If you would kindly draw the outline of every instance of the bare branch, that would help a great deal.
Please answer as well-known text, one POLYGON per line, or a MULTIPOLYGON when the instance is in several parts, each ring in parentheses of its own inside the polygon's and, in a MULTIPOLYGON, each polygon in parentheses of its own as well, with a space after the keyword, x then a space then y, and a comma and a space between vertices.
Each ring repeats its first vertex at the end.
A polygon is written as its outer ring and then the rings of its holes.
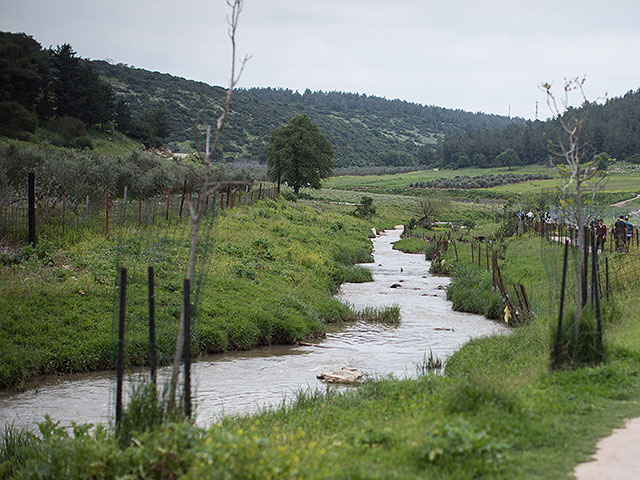
MULTIPOLYGON (((238 75, 236 75, 236 32, 243 3, 243 0, 227 0, 227 4, 232 10, 228 19, 231 44, 231 80, 226 92, 221 114, 217 118, 212 140, 212 127, 208 124, 206 128, 205 150, 203 154, 198 148, 198 136, 201 116, 205 110, 204 108, 197 112, 195 129, 194 133, 197 153, 205 167, 205 171, 202 178, 203 192, 205 201, 211 193, 220 188, 221 182, 211 182, 212 157, 219 148, 221 134, 227 119, 231 102, 233 91, 237 84, 244 69, 249 57, 245 57, 242 61, 238 75)), ((196 209, 190 199, 187 205, 191 220, 191 231, 189 257, 185 277, 193 282, 197 260, 197 250, 200 225, 204 209, 196 209)), ((173 361, 173 366, 168 388, 168 401, 169 407, 174 407, 177 381, 183 352, 184 334, 184 309, 181 313, 173 361)))

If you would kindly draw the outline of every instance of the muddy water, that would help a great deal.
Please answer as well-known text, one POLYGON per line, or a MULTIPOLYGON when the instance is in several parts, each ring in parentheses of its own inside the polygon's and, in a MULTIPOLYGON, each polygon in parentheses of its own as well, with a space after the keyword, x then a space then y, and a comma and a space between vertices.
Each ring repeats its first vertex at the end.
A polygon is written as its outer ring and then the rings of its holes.
MULTIPOLYGON (((373 239, 375 263, 366 265, 373 270, 374 282, 359 284, 343 284, 338 297, 358 309, 368 306, 381 307, 396 304, 401 307, 401 324, 397 328, 374 324, 356 323, 338 332, 328 334, 325 340, 318 345, 290 347, 276 346, 244 352, 206 357, 193 365, 192 377, 195 387, 195 398, 198 424, 206 425, 222 414, 254 412, 263 407, 276 406, 289 400, 301 389, 324 387, 316 377, 318 373, 343 367, 353 367, 372 377, 391 375, 401 378, 416 376, 416 366, 430 350, 439 357, 445 358, 470 338, 506 332, 504 327, 481 316, 454 312, 445 297, 444 287, 449 279, 428 275, 428 265, 423 255, 405 254, 392 249, 392 244, 399 239, 402 230, 391 230, 373 239)), ((0 424, 11 423, 29 425, 41 420, 47 413, 64 425, 74 422, 106 423, 113 417, 115 382, 113 371, 63 377, 22 393, 0 393, 0 424)), ((165 380, 169 369, 161 369, 160 378, 165 380)), ((128 381, 137 379, 135 373, 128 381)))

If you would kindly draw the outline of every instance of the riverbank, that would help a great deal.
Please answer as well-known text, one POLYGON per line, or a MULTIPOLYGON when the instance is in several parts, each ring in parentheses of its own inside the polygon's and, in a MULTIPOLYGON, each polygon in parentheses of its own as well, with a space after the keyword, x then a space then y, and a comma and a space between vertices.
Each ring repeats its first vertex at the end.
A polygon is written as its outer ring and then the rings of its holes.
MULTIPOLYGON (((126 359, 128 366, 143 365, 148 362, 147 303, 147 266, 155 267, 156 314, 158 359, 162 365, 168 363, 172 355, 182 299, 181 292, 188 247, 188 221, 174 223, 167 227, 113 228, 109 236, 80 229, 67 231, 64 237, 43 237, 36 248, 26 247, 0 258, 0 388, 22 388, 38 376, 113 369, 117 323, 118 267, 128 268, 127 331, 126 359)), ((198 272, 192 293, 194 311, 192 351, 194 355, 252 348, 260 345, 293 344, 324 333, 327 324, 353 319, 355 313, 332 297, 343 281, 368 281, 371 273, 355 263, 371 261, 369 236, 372 223, 347 214, 354 208, 325 205, 308 206, 282 201, 265 200, 254 206, 244 206, 225 211, 202 226, 198 272)), ((396 224, 384 216, 372 220, 378 228, 387 228, 396 224)))
POLYGON ((501 266, 505 282, 518 280, 527 285, 535 315, 533 321, 509 335, 472 340, 447 361, 446 376, 426 375, 414 380, 380 380, 340 394, 332 391, 299 394, 296 402, 285 408, 249 417, 226 418, 206 430, 186 423, 169 423, 146 432, 143 427, 132 433, 134 440, 121 445, 116 437, 99 431, 91 434, 78 429, 76 439, 48 426, 45 441, 24 440, 27 446, 18 448, 0 473, 15 477, 46 465, 49 478, 81 478, 159 472, 167 472, 188 478, 338 478, 567 478, 577 463, 587 460, 598 440, 629 417, 640 415, 640 324, 636 310, 640 297, 637 291, 615 292, 615 303, 620 315, 609 318, 604 328, 607 357, 603 364, 550 372, 549 365, 551 326, 555 320, 557 293, 554 287, 558 277, 560 249, 538 238, 527 236, 510 240, 501 266))
MULTIPOLYGON (((373 281, 342 284, 336 298, 357 312, 400 312, 397 321, 389 322, 364 318, 356 322, 335 325, 322 341, 295 346, 275 346, 202 357, 191 365, 191 376, 194 387, 193 402, 197 407, 193 419, 198 425, 206 427, 221 416, 255 413, 268 406, 272 408, 291 400, 291 394, 302 389, 324 389, 325 384, 317 378, 318 374, 347 367, 355 369, 368 378, 379 378, 391 375, 397 378, 415 377, 418 364, 431 354, 444 360, 470 338, 495 333, 505 333, 509 330, 499 323, 488 321, 481 316, 453 311, 442 286, 447 284, 450 279, 427 274, 429 264, 422 255, 404 254, 392 248, 402 232, 402 228, 386 231, 372 239, 374 263, 362 265, 373 275, 373 281)), ((116 388, 114 372, 97 372, 93 374, 73 375, 39 383, 38 388, 19 393, 0 392, 0 432, 7 423, 19 426, 34 426, 49 413, 64 427, 70 428, 73 422, 108 424, 114 413, 108 402, 116 388)), ((145 376, 146 370, 138 375, 125 376, 125 393, 145 376)), ((171 373, 169 367, 158 370, 158 383, 163 386, 171 373)))

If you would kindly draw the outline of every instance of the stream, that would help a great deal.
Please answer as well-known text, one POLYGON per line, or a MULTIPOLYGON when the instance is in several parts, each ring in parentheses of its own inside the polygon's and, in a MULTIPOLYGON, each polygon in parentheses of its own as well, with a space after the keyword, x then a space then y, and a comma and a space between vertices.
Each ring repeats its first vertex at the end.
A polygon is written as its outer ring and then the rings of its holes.
MULTIPOLYGON (((250 351, 205 356, 192 365, 193 394, 197 423, 205 427, 222 415, 251 413, 291 401, 300 390, 324 388, 324 383, 315 378, 318 373, 348 367, 356 368, 371 378, 393 375, 398 378, 416 377, 417 366, 430 351, 444 360, 470 338, 508 332, 507 327, 478 315, 454 312, 446 298, 444 289, 450 278, 433 276, 428 273, 429 263, 422 254, 406 254, 392 249, 393 243, 401 238, 402 228, 382 233, 373 240, 375 262, 366 266, 372 270, 375 281, 361 284, 343 284, 337 297, 357 309, 400 305, 401 321, 398 327, 360 322, 350 324, 338 332, 329 333, 318 345, 266 347, 250 351), (401 286, 392 289, 393 283, 401 286)), ((46 413, 66 427, 72 423, 107 423, 114 416, 115 372, 108 371, 49 378, 34 388, 18 393, 7 391, 0 392, 0 428, 7 424, 31 425, 42 420, 46 413)), ((169 374, 169 368, 159 369, 159 384, 163 385, 169 374)), ((125 383, 125 392, 141 374, 133 372, 125 383)))

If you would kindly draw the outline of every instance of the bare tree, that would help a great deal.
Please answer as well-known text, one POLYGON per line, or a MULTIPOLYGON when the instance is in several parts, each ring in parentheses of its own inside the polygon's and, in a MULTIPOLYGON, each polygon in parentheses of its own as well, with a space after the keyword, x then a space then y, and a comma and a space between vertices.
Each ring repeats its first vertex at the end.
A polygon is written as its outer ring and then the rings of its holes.
MULTIPOLYGON (((236 58, 236 34, 239 18, 243 5, 243 0, 227 0, 227 4, 231 9, 231 13, 227 20, 229 25, 229 37, 231 41, 231 75, 230 82, 225 95, 221 113, 217 118, 215 126, 206 125, 205 147, 203 151, 198 150, 198 157, 205 167, 202 180, 204 201, 220 187, 221 183, 213 181, 212 174, 212 159, 219 147, 222 131, 226 123, 233 93, 241 76, 249 57, 245 56, 238 65, 236 58)), ((197 261, 197 248, 202 216, 205 210, 196 208, 190 200, 188 206, 191 223, 190 245, 189 256, 186 271, 185 278, 192 282, 195 274, 197 261)), ((168 406, 172 408, 175 404, 176 385, 183 353, 184 335, 184 308, 181 313, 173 361, 173 366, 168 388, 168 406)), ((198 125, 195 132, 199 130, 198 125)))
MULTIPOLYGON (((552 85, 544 82, 540 87, 546 94, 548 107, 561 126, 564 138, 558 141, 556 147, 556 156, 562 159, 563 163, 556 166, 565 180, 564 185, 560 188, 564 194, 571 193, 573 197, 567 210, 577 228, 578 244, 584 246, 586 241, 585 228, 585 196, 588 192, 592 192, 591 201, 604 178, 604 172, 598 168, 598 162, 586 160, 588 146, 582 135, 582 130, 587 117, 584 109, 580 110, 570 108, 570 97, 573 92, 578 94, 583 105, 589 105, 584 92, 585 77, 576 77, 569 79, 565 79, 562 96, 558 99, 552 90, 552 85)), ((585 266, 582 255, 576 255, 577 264, 576 275, 576 320, 574 324, 574 334, 576 342, 578 338, 582 308, 582 296, 585 266)))
POLYGON ((443 211, 447 210, 450 205, 450 200, 439 197, 434 197, 432 192, 427 191, 416 199, 416 204, 418 211, 422 216, 417 222, 420 227, 430 228, 435 221, 437 221, 437 217, 441 215, 443 211))

